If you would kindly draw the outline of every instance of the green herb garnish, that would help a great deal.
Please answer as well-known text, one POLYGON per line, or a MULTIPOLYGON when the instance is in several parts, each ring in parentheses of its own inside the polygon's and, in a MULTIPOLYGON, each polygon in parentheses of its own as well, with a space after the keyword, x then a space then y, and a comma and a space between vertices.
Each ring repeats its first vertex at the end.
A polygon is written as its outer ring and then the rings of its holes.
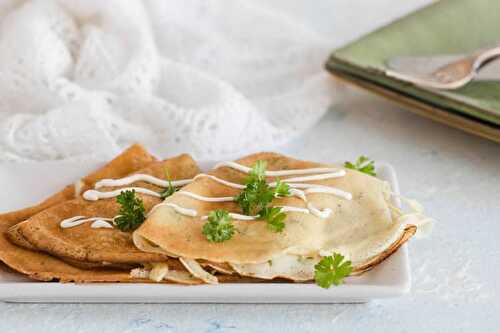
POLYGON ((354 164, 351 162, 347 161, 344 163, 344 167, 362 172, 372 176, 376 176, 374 161, 365 156, 360 156, 356 161, 354 164))
POLYGON ((251 215, 257 215, 268 223, 268 227, 275 232, 281 232, 285 226, 284 221, 286 214, 281 212, 281 208, 269 206, 272 201, 275 197, 283 197, 290 196, 290 189, 288 184, 282 182, 278 179, 275 186, 271 187, 266 181, 265 175, 266 167, 266 162, 258 160, 253 166, 245 182, 245 189, 234 199, 241 208, 244 214, 251 215))
POLYGON ((269 187, 265 180, 258 180, 251 182, 247 183, 245 189, 234 199, 242 209, 244 214, 252 215, 266 207, 274 198, 274 193, 273 189, 269 187))
POLYGON ((331 287, 332 284, 337 286, 343 283, 343 279, 349 275, 352 271, 351 261, 344 261, 344 256, 337 253, 333 253, 333 256, 329 256, 323 257, 319 263, 315 265, 315 272, 314 276, 316 284, 323 288, 327 289, 331 287))
POLYGON ((246 182, 251 182, 257 180, 265 180, 265 173, 267 165, 266 161, 258 160, 254 165, 251 170, 249 174, 249 178, 246 182))
POLYGON ((257 161, 250 172, 245 182, 246 188, 234 199, 242 209, 244 214, 252 215, 264 208, 273 200, 275 191, 266 183, 265 175, 266 163, 263 161, 257 161))
POLYGON ((118 215, 114 220, 114 224, 115 224, 117 228, 123 231, 131 231, 136 229, 143 223, 146 218, 145 209, 143 203, 143 201, 135 196, 136 193, 135 190, 127 190, 122 192, 118 195, 116 200, 121 206, 118 215))
POLYGON ((280 207, 264 207, 259 213, 259 217, 265 220, 267 223, 268 228, 274 232, 282 232, 285 227, 284 221, 286 217, 286 213, 282 212, 280 207))
POLYGON ((276 182, 276 187, 275 185, 274 192, 276 197, 283 197, 290 196, 290 188, 288 184, 281 182, 282 181, 278 179, 276 182))
POLYGON ((160 193, 161 198, 164 199, 170 196, 178 190, 173 186, 173 185, 171 181, 168 169, 165 169, 165 177, 168 182, 168 186, 162 191, 160 193))
POLYGON ((228 212, 224 210, 215 210, 210 212, 208 216, 208 220, 203 227, 202 232, 206 237, 208 241, 217 243, 225 241, 231 239, 234 234, 235 230, 228 212))

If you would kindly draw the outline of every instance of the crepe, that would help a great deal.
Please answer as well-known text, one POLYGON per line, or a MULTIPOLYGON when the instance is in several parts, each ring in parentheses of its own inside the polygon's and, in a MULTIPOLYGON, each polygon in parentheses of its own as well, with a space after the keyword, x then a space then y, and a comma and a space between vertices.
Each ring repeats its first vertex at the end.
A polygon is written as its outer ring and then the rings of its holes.
MULTIPOLYGON (((386 182, 354 170, 346 169, 344 177, 310 181, 306 182, 324 186, 334 187, 352 195, 352 200, 325 193, 312 193, 307 195, 308 202, 323 210, 328 209, 334 212, 327 219, 300 212, 288 212, 283 233, 270 232, 265 222, 258 220, 252 221, 232 220, 237 231, 231 239, 221 243, 210 243, 202 233, 203 222, 200 217, 216 209, 223 209, 233 213, 242 213, 236 202, 206 202, 176 192, 164 202, 194 210, 198 213, 195 217, 179 214, 172 206, 162 206, 155 210, 139 229, 134 232, 134 242, 141 250, 153 253, 162 253, 191 260, 206 260, 218 263, 228 263, 233 269, 241 274, 265 279, 283 277, 298 281, 311 280, 314 266, 322 256, 336 252, 342 254, 352 261, 354 273, 364 271, 386 258, 415 233, 416 227, 403 223, 403 215, 392 207, 390 185, 386 182), (298 263, 303 258, 312 258, 310 263, 298 263), (278 264, 271 270, 266 268, 270 262, 278 264)), ((267 170, 284 170, 335 167, 317 163, 298 160, 274 153, 259 153, 240 159, 237 163, 249 167, 259 160, 267 162, 267 170)), ((206 197, 235 197, 240 190, 226 186, 208 177, 200 177, 182 190, 206 197)), ((218 178, 240 184, 244 183, 246 173, 227 167, 220 167, 208 173, 218 178)), ((306 203, 298 197, 287 197, 273 200, 273 206, 291 206, 306 209, 306 203)), ((213 279, 194 274, 210 284, 213 279)), ((268 177, 268 183, 275 179, 268 177)))
MULTIPOLYGON (((168 256, 158 254, 146 253, 136 248, 131 240, 131 232, 124 232, 117 229, 95 229, 90 227, 90 223, 85 223, 78 226, 62 229, 59 223, 65 219, 77 216, 112 218, 117 215, 120 207, 115 198, 103 199, 96 201, 89 201, 79 198, 59 204, 35 215, 10 229, 8 235, 10 240, 24 247, 28 243, 28 247, 47 252, 72 264, 85 268, 104 266, 111 266, 121 268, 129 268, 136 264, 159 262, 166 260, 168 256)), ((147 167, 134 173, 150 175, 159 178, 165 178, 165 170, 168 170, 171 180, 184 179, 190 179, 200 172, 198 167, 192 158, 185 154, 174 158, 150 163, 147 167)), ((104 187, 98 190, 104 192, 132 186, 150 189, 159 193, 163 188, 143 182, 135 182, 129 185, 110 188, 104 187)), ((147 213, 155 205, 161 202, 161 199, 153 196, 137 193, 136 195, 141 198, 147 213)))
MULTIPOLYGON (((143 281, 148 279, 132 278, 128 271, 102 270, 96 271, 77 268, 47 254, 26 249, 10 242, 5 235, 7 229, 28 218, 33 214, 63 201, 68 198, 74 198, 75 194, 74 185, 69 185, 63 190, 52 196, 38 205, 17 211, 0 215, 0 260, 13 269, 34 279, 45 281, 57 280, 65 282, 86 282, 143 281)), ((98 180, 102 178, 116 178, 121 177, 150 163, 155 160, 141 145, 133 145, 109 163, 84 178, 82 182, 88 187, 92 186, 98 180)))
MULTIPOLYGON (((242 220, 241 215, 233 215, 233 223, 237 231, 231 239, 221 243, 210 243, 201 232, 208 213, 216 209, 223 209, 232 213, 243 214, 238 205, 231 199, 239 194, 248 175, 227 163, 205 175, 199 175, 189 184, 157 206, 140 228, 132 234, 114 229, 92 229, 88 224, 62 229, 59 224, 63 219, 77 215, 107 217, 117 216, 118 208, 115 198, 89 202, 78 197, 83 191, 93 188, 96 181, 106 178, 121 178, 132 173, 148 174, 164 179, 164 168, 168 168, 171 180, 193 178, 199 171, 194 161, 187 155, 164 161, 157 161, 140 146, 135 145, 107 165, 36 206, 16 212, 0 215, 0 259, 10 267, 34 279, 45 281, 78 282, 153 282, 191 284, 228 282, 232 283, 251 282, 311 281, 314 277, 314 266, 325 256, 340 253, 353 262, 352 275, 360 274, 370 269, 391 255, 421 227, 420 222, 426 218, 419 211, 407 215, 392 205, 393 194, 388 183, 359 172, 329 165, 297 160, 274 153, 255 154, 236 161, 241 165, 249 167, 260 161, 267 162, 267 170, 294 170, 290 175, 279 177, 267 177, 267 183, 274 182, 276 178, 289 179, 299 169, 326 168, 341 171, 342 177, 308 179, 307 183, 315 187, 332 187, 337 190, 328 193, 304 190, 308 197, 297 195, 273 200, 272 205, 296 209, 286 212, 285 229, 280 233, 271 232, 263 220, 242 220), (200 195, 207 198, 222 197, 229 202, 207 202, 199 200, 200 195), (237 184, 237 189, 226 185, 225 181, 237 184), (194 211, 196 216, 186 216, 194 211)), ((137 193, 143 200, 147 210, 160 202, 159 198, 137 193)), ((136 182, 125 186, 145 188, 158 192, 162 189, 148 183, 136 182)), ((117 190, 119 186, 111 188, 99 188, 99 191, 117 190)), ((305 180, 294 180, 299 183, 305 180)))
MULTIPOLYGON (((6 230, 13 227, 27 216, 26 211, 22 210, 19 214, 11 213, 0 215, 0 259, 11 268, 34 279, 44 281, 77 282, 154 282, 148 275, 159 267, 167 267, 163 271, 159 282, 166 283, 198 284, 203 282, 194 277, 175 259, 162 257, 162 263, 145 263, 148 269, 137 268, 133 270, 98 269, 92 267, 92 263, 65 258, 66 261, 93 269, 84 269, 76 267, 46 253, 33 251, 35 248, 24 237, 20 232, 21 228, 14 228, 13 237, 26 247, 30 247, 32 250, 18 246, 8 241, 4 234, 6 230)), ((150 162, 143 158, 144 163, 137 163, 145 151, 142 147, 135 146, 125 152, 103 168, 91 175, 96 175, 91 182, 87 183, 89 188, 97 181, 103 178, 119 178, 137 170, 134 164, 143 166, 150 162), (124 166, 130 166, 126 173, 124 166)), ((256 279, 246 279, 234 276, 222 276, 218 278, 223 282, 256 282, 256 279)), ((180 159, 191 159, 186 156, 181 156, 180 159)), ((89 179, 89 176, 84 178, 89 179)))
POLYGON ((143 146, 138 144, 133 144, 114 159, 102 167, 72 184, 68 185, 64 189, 60 191, 34 206, 11 212, 0 214, 1 218, 12 220, 22 221, 48 208, 64 201, 76 198, 81 193, 85 190, 92 187, 97 180, 107 178, 120 178, 134 171, 144 167, 157 159, 147 152, 143 146))
MULTIPOLYGON (((263 263, 253 264, 230 264, 234 271, 243 276, 258 277, 262 279, 270 280, 278 278, 282 278, 292 280, 296 282, 314 280, 315 265, 320 261, 321 256, 300 256, 287 254, 283 254, 263 263)), ((410 238, 416 233, 417 226, 406 226, 399 239, 391 244, 379 254, 367 261, 354 267, 350 275, 359 275, 375 267, 395 252, 410 238)))

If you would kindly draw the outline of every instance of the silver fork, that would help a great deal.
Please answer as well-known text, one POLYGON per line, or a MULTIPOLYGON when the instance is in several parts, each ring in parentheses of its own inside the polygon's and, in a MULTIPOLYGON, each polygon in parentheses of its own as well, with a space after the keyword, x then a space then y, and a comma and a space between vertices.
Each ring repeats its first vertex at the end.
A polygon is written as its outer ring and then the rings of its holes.
POLYGON ((499 57, 500 57, 500 46, 481 50, 463 58, 452 62, 441 67, 429 74, 423 75, 410 75, 401 73, 391 70, 386 70, 386 75, 397 79, 409 82, 421 87, 448 90, 457 89, 464 86, 472 80, 480 69, 487 63, 499 57))

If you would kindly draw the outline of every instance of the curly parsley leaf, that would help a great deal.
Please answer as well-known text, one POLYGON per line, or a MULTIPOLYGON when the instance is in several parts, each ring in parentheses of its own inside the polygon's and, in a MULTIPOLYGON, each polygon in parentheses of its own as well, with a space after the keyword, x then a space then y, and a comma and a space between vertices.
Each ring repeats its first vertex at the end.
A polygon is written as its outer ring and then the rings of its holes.
POLYGON ((253 166, 245 182, 245 187, 241 193, 234 198, 242 210, 244 214, 251 215, 257 214, 260 218, 265 220, 269 228, 275 232, 281 232, 285 226, 284 221, 287 215, 278 207, 271 207, 269 206, 275 197, 285 197, 291 195, 289 185, 282 182, 278 179, 274 187, 271 187, 266 181, 265 173, 266 169, 266 162, 258 160, 253 166))
POLYGON ((265 161, 258 160, 253 166, 245 182, 246 187, 235 199, 235 200, 246 215, 252 215, 259 212, 270 204, 275 197, 284 197, 290 195, 289 185, 278 180, 277 180, 275 188, 270 187, 265 178, 266 165, 265 161))
POLYGON ((265 173, 267 165, 266 161, 258 160, 253 166, 246 181, 246 184, 256 181, 260 181, 264 180, 265 182, 265 173))
POLYGON ((333 256, 329 256, 323 257, 319 263, 315 265, 315 272, 314 276, 316 284, 323 288, 327 289, 331 287, 332 284, 337 286, 343 283, 343 279, 349 275, 352 271, 351 261, 344 261, 344 256, 337 253, 333 253, 333 256))
POLYGON ((278 179, 276 182, 276 185, 274 189, 274 193, 276 197, 286 197, 291 195, 290 192, 290 188, 288 184, 282 182, 278 179))
POLYGON ((178 190, 173 186, 173 185, 171 181, 168 169, 165 169, 165 177, 168 182, 168 186, 162 191, 160 193, 161 198, 164 199, 170 196, 178 190))
POLYGON ((128 190, 122 192, 118 195, 116 200, 121 206, 118 215, 114 220, 114 224, 115 224, 117 228, 123 231, 131 231, 136 229, 143 223, 146 218, 145 210, 142 199, 136 197, 135 190, 128 190))
POLYGON ((344 167, 362 172, 372 176, 376 176, 374 161, 365 156, 360 156, 356 161, 355 163, 354 163, 347 161, 344 163, 344 167))
POLYGON ((235 197, 235 200, 242 209, 244 214, 252 215, 266 207, 274 198, 274 191, 266 182, 265 176, 266 162, 258 160, 255 164, 249 174, 245 182, 246 187, 239 195, 235 197))
POLYGON ((259 212, 258 216, 266 221, 268 228, 274 232, 282 232, 285 227, 284 221, 286 218, 286 213, 282 212, 280 207, 265 207, 259 212))
POLYGON ((247 184, 245 189, 236 197, 236 201, 242 209, 244 213, 248 215, 252 215, 257 212, 264 208, 272 201, 274 197, 274 193, 273 189, 269 187, 265 180, 261 180, 247 184))
POLYGON ((208 221, 204 225, 202 231, 208 241, 217 243, 225 241, 230 239, 234 236, 235 229, 231 221, 232 220, 227 211, 223 210, 215 210, 210 212, 208 216, 208 221))

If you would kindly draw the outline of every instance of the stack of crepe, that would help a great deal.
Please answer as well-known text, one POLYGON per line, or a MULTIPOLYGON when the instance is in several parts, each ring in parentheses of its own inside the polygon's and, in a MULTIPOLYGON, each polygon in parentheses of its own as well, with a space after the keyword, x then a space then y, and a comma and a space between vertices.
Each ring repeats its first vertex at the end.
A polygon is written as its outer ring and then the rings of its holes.
MULTIPOLYGON (((98 170, 76 181, 36 206, 0 215, 0 260, 14 270, 36 280, 70 282, 152 282, 194 284, 206 283, 278 280, 308 281, 314 279, 314 265, 327 253, 340 252, 351 260, 354 267, 353 274, 359 274, 370 269, 392 254, 416 232, 420 214, 406 215, 391 205, 391 192, 387 183, 376 178, 353 170, 345 170, 345 177, 311 181, 318 186, 334 186, 352 194, 351 200, 322 193, 308 194, 308 203, 334 212, 327 219, 297 211, 287 213, 284 232, 271 232, 262 220, 234 220, 235 234, 231 239, 221 243, 209 242, 202 232, 203 216, 216 209, 224 209, 230 212, 242 213, 236 202, 206 202, 182 194, 187 192, 206 197, 235 197, 241 190, 226 186, 217 179, 240 184, 244 183, 247 173, 227 166, 221 166, 200 177, 200 168, 188 154, 158 161, 141 146, 136 144, 98 170), (77 216, 111 218, 116 217, 120 208, 115 197, 91 201, 83 197, 84 192, 95 188, 97 183, 104 179, 121 179, 134 174, 148 175, 163 180, 191 180, 186 186, 163 201, 159 196, 140 191, 135 194, 143 201, 148 217, 137 230, 128 232, 111 227, 93 228, 89 222, 67 228, 61 227, 61 221, 77 216), (173 206, 188 208, 197 212, 195 217, 181 214, 173 206)), ((289 170, 325 167, 321 164, 296 160, 282 155, 271 153, 259 153, 235 161, 240 165, 250 167, 259 160, 267 162, 267 170, 289 170)), ((136 181, 122 186, 98 187, 100 192, 115 191, 126 187, 143 188, 159 194, 164 188, 146 181, 136 181)), ((303 207, 306 203, 295 196, 273 199, 274 205, 303 207)), ((268 177, 269 182, 275 181, 277 177, 268 177)))

